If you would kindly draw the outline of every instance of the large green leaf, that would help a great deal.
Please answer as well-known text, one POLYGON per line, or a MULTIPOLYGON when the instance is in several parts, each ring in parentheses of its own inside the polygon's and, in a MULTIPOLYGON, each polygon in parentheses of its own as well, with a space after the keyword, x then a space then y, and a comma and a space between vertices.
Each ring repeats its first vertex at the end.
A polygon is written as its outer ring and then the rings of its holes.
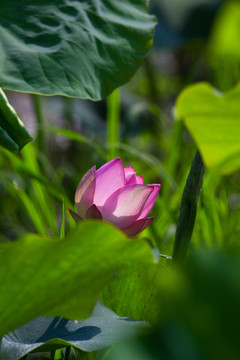
POLYGON ((98 100, 107 96, 113 89, 120 86, 129 81, 140 65, 144 57, 151 46, 155 22, 154 18, 146 13, 146 0, 123 0, 119 1, 105 0, 86 1, 82 0, 52 0, 45 2, 38 0, 10 0, 1 2, 0 12, 0 84, 2 88, 32 93, 51 95, 57 94, 98 100))
POLYGON ((55 316, 60 316, 73 319, 82 319, 89 316, 94 306, 97 295, 111 279, 113 275, 123 263, 131 261, 152 261, 152 255, 150 247, 145 242, 128 239, 120 231, 109 224, 95 221, 85 221, 80 224, 75 231, 71 232, 65 239, 60 240, 34 235, 28 235, 11 244, 4 247, 0 252, 0 277, 1 281, 0 298, 0 336, 1 336, 40 315, 55 316))
POLYGON ((9 103, 3 91, 0 88, 0 145, 9 150, 15 152, 19 151, 22 147, 32 140, 31 136, 29 134, 13 108, 9 103))
POLYGON ((85 351, 94 351, 110 345, 121 340, 130 338, 138 334, 144 328, 150 325, 143 321, 137 321, 127 318, 122 318, 118 316, 113 312, 99 303, 97 303, 92 315, 88 319, 81 321, 73 321, 55 317, 40 317, 33 320, 3 337, 0 346, 0 359, 9 360, 15 360, 33 351, 47 351, 68 346, 72 346, 85 351))
POLYGON ((207 167, 214 169, 224 174, 230 173, 240 168, 240 84, 230 91, 223 94, 217 91, 206 83, 200 83, 195 85, 190 86, 181 93, 177 100, 176 107, 178 118, 182 119, 193 137, 202 155, 207 167))

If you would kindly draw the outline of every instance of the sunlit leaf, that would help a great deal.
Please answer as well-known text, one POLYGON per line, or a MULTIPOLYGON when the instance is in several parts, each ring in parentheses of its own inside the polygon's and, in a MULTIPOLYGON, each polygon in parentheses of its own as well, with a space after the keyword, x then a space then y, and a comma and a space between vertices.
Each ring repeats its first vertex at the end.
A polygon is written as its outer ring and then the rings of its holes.
POLYGON ((203 157, 204 161, 209 168, 215 169, 221 173, 225 174, 230 173, 240 168, 240 109, 239 105, 240 97, 240 84, 230 91, 223 94, 219 92, 206 83, 200 83, 189 87, 182 92, 178 98, 176 105, 178 119, 182 119, 193 137, 203 157))
POLYGON ((149 247, 145 242, 128 239, 120 231, 109 224, 95 221, 84 221, 76 229, 61 240, 34 235, 27 235, 0 251, 0 277, 1 281, 0 298, 0 324, 0 335, 3 335, 38 316, 60 316, 73 319, 83 319, 89 316, 94 306, 97 295, 111 279, 120 266, 126 262, 135 261, 152 262, 152 255, 149 247))
POLYGON ((129 264, 123 267, 115 276, 113 280, 103 291, 100 298, 104 303, 105 305, 109 307, 120 315, 129 317, 140 320, 145 320, 154 323, 159 315, 160 309, 160 303, 159 292, 157 286, 160 277, 164 277, 166 272, 168 263, 171 264, 171 261, 166 259, 161 259, 157 264, 129 264))
POLYGON ((7 1, 0 4, 0 83, 2 88, 32 93, 51 95, 57 94, 84 98, 99 99, 106 97, 111 91, 129 81, 140 65, 144 57, 151 46, 155 22, 154 17, 147 15, 146 0, 124 0, 118 1, 102 0, 86 2, 85 0, 61 0, 57 2, 53 0, 47 2, 28 0, 19 1, 15 0, 7 1))
POLYGON ((0 146, 1 146, 13 152, 18 152, 25 145, 32 140, 32 138, 27 131, 13 108, 9 103, 3 91, 0 88, 0 146))

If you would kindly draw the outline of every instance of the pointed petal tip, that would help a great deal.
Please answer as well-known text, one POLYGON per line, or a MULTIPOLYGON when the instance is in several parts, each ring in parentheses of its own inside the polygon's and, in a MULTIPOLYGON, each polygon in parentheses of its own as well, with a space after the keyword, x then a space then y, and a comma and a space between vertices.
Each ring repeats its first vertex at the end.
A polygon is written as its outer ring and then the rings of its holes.
POLYGON ((153 187, 153 188, 155 192, 159 192, 160 189, 162 185, 160 184, 149 184, 149 186, 153 187))
POLYGON ((121 159, 122 158, 118 157, 116 158, 115 158, 111 160, 104 164, 105 165, 112 163, 119 162, 119 160, 122 164, 121 159))
POLYGON ((124 168, 125 175, 127 173, 132 173, 132 172, 136 173, 133 166, 129 166, 131 167, 124 168))
POLYGON ((136 176, 137 182, 139 184, 144 184, 143 177, 144 176, 136 176))
POLYGON ((83 219, 81 217, 69 208, 68 209, 68 210, 73 219, 77 222, 81 221, 83 219))

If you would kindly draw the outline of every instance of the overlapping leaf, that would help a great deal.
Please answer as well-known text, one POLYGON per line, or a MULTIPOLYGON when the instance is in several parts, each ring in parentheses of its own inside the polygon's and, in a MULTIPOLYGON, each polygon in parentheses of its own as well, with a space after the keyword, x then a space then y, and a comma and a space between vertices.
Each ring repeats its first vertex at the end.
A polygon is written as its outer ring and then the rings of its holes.
POLYGON ((73 319, 83 319, 89 316, 94 306, 97 295, 111 279, 113 275, 124 262, 135 261, 152 262, 151 250, 147 244, 141 241, 127 239, 119 230, 106 223, 93 221, 87 221, 80 224, 76 230, 71 233, 63 240, 56 240, 42 236, 28 235, 3 248, 0 253, 0 278, 1 282, 0 297, 0 332, 1 336, 40 315, 55 316, 60 316, 73 319))
POLYGON ((39 317, 24 325, 3 337, 0 346, 0 358, 4 358, 4 360, 16 360, 34 350, 41 351, 47 351, 68 346, 72 346, 85 351, 94 351, 113 344, 118 341, 131 338, 133 335, 137 335, 141 329, 148 327, 150 325, 143 321, 137 321, 127 318, 122 318, 118 316, 113 312, 99 303, 97 303, 92 315, 87 319, 83 321, 72 321, 61 318, 45 317, 39 317))

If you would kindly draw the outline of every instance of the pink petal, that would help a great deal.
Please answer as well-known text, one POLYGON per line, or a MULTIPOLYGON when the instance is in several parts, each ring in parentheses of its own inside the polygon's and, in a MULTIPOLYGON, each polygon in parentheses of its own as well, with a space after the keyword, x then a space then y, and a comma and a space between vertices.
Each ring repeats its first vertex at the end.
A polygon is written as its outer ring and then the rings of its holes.
POLYGON ((75 202, 78 212, 81 217, 85 218, 86 213, 88 208, 93 204, 93 199, 95 190, 96 180, 96 166, 93 166, 84 176, 80 182, 77 188, 75 195, 75 202))
POLYGON ((138 219, 142 219, 147 217, 147 216, 151 210, 155 202, 158 195, 159 191, 161 187, 161 185, 159 184, 152 184, 148 186, 152 186, 154 189, 153 191, 148 198, 138 219))
POLYGON ((135 171, 134 173, 130 173, 126 175, 125 176, 125 185, 136 184, 137 184, 137 179, 135 171))
POLYGON ((78 222, 82 220, 82 218, 77 214, 70 209, 68 207, 68 210, 70 214, 76 222, 78 222))
POLYGON ((125 185, 135 184, 140 183, 138 184, 143 184, 143 180, 142 176, 136 176, 136 172, 135 172, 133 167, 129 167, 124 169, 125 175, 125 185))
POLYGON ((140 176, 135 177, 137 178, 137 183, 140 184, 144 184, 143 178, 144 177, 140 176))
POLYGON ((132 167, 124 168, 125 175, 129 174, 130 173, 135 173, 134 168, 131 166, 132 167))
POLYGON ((97 207, 102 206, 109 197, 118 189, 125 185, 125 180, 124 169, 120 158, 116 158, 104 164, 101 168, 96 171, 96 188, 94 196, 94 200, 93 202, 97 207))
POLYGON ((154 218, 152 217, 148 217, 150 218, 147 218, 135 221, 135 222, 124 228, 122 228, 122 230, 127 236, 132 237, 136 236, 148 227, 152 222, 154 218))
POLYGON ((87 211, 86 216, 87 219, 98 219, 102 220, 102 216, 100 211, 98 209, 94 203, 87 211))
POLYGON ((135 221, 139 217, 146 202, 151 193, 154 189, 154 186, 144 185, 135 184, 133 185, 129 185, 115 191, 106 201, 101 209, 101 212, 104 220, 108 221, 120 228, 126 227, 135 221))

